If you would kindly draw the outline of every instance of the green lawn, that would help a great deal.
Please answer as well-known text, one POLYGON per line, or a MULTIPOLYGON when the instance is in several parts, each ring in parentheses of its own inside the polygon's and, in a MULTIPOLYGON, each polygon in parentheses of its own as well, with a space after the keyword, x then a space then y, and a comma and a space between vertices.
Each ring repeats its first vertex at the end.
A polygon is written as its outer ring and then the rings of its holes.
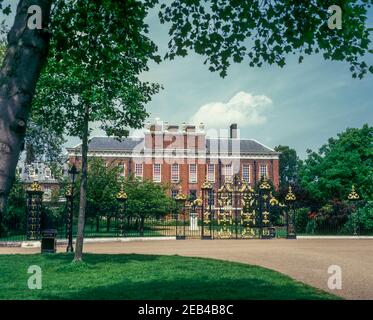
POLYGON ((34 255, 0 255, 0 299, 337 299, 337 297, 295 281, 285 275, 260 267, 209 259, 180 257, 181 256, 124 255, 85 254, 83 263, 71 264, 72 254, 50 254, 44 255, 36 254, 34 255), (39 265, 42 270, 42 290, 30 290, 27 286, 28 275, 27 270, 30 265, 39 265))

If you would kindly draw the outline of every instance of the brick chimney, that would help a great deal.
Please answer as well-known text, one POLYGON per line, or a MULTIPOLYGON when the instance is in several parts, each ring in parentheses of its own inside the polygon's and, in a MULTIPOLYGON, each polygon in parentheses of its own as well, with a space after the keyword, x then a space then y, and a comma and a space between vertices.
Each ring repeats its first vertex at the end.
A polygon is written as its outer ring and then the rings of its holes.
POLYGON ((237 133, 238 127, 236 123, 232 124, 230 126, 230 138, 233 139, 237 139, 238 135, 237 137, 237 133))

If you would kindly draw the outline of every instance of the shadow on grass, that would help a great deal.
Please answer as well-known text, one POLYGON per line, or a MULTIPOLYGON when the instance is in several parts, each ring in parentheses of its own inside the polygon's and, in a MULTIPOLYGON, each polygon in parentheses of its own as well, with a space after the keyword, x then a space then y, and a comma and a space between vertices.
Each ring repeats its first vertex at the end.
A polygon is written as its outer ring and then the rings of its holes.
POLYGON ((3 261, 3 266, 8 279, 4 286, 0 286, 0 299, 72 299, 76 300, 87 299, 134 299, 138 300, 153 299, 214 299, 218 300, 235 299, 336 299, 337 297, 296 281, 287 276, 271 270, 255 266, 211 259, 174 256, 128 254, 85 254, 83 263, 71 263, 74 254, 38 255, 0 257, 0 266, 3 261), (43 271, 43 290, 27 290, 26 285, 28 276, 26 266, 32 264, 39 264, 43 271))
POLYGON ((47 293, 40 296, 41 299, 85 300, 96 299, 104 300, 109 299, 142 300, 154 299, 156 300, 169 299, 173 300, 190 299, 211 299, 218 300, 241 299, 265 300, 269 299, 292 300, 298 300, 305 299, 309 300, 326 299, 335 299, 337 298, 323 292, 307 286, 290 284, 282 284, 274 285, 273 282, 255 279, 245 279, 238 281, 231 279, 222 278, 216 281, 208 281, 189 279, 186 282, 184 278, 166 281, 158 280, 140 282, 124 281, 115 284, 102 286, 91 289, 82 288, 81 290, 55 294, 47 293))

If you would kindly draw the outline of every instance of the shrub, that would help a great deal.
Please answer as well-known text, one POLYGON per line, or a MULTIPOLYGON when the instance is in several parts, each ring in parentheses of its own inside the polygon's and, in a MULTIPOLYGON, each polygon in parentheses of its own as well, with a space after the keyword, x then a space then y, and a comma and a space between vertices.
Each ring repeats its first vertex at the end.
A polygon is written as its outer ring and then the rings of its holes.
POLYGON ((306 230, 307 224, 309 220, 308 215, 310 211, 310 209, 308 208, 300 208, 296 210, 296 215, 295 219, 296 229, 297 233, 302 233, 306 232, 306 230))
POLYGON ((373 233, 373 201, 368 201, 365 205, 356 209, 356 211, 350 214, 346 223, 343 228, 344 232, 353 233, 356 231, 360 233, 373 233))

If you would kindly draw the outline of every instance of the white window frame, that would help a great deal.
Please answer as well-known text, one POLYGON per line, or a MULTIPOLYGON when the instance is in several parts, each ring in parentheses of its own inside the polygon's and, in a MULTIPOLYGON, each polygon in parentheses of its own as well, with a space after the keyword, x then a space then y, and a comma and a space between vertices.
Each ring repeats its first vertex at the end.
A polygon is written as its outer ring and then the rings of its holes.
POLYGON ((259 172, 260 174, 260 178, 264 178, 263 177, 267 178, 268 176, 268 168, 267 164, 260 164, 259 172), (265 168, 265 173, 263 176, 262 172, 262 168, 265 168))
POLYGON ((198 169, 197 164, 189 164, 189 183, 197 183, 198 181, 198 169), (195 167, 194 180, 191 172, 191 167, 193 166, 195 167))
POLYGON ((215 181, 215 164, 207 164, 207 181, 214 183, 215 181), (212 172, 210 172, 210 168, 212 168, 212 172))
POLYGON ((232 163, 230 164, 226 164, 224 167, 224 176, 225 180, 230 179, 234 178, 233 177, 233 165, 232 163), (228 172, 228 168, 230 168, 229 171, 231 172, 228 172))
POLYGON ((143 178, 143 164, 141 163, 135 163, 135 178, 138 178, 142 180, 143 178), (138 174, 138 168, 141 168, 141 175, 138 174))
POLYGON ((118 166, 120 169, 120 175, 121 177, 125 177, 126 175, 126 164, 124 163, 119 163, 118 166))
POLYGON ((179 182, 180 176, 180 167, 178 163, 172 163, 171 166, 171 182, 172 182, 176 183, 179 182), (174 169, 174 166, 176 166, 177 170, 175 173, 174 169))
POLYGON ((162 175, 162 165, 159 163, 154 163, 153 166, 153 182, 161 182, 162 178, 161 179, 162 175), (155 174, 155 170, 156 166, 159 166, 159 176, 156 176, 155 174))
POLYGON ((44 177, 47 178, 47 179, 52 177, 51 169, 49 168, 45 168, 44 173, 44 177))
POLYGON ((250 164, 243 164, 242 167, 242 180, 246 181, 244 182, 250 183, 251 181, 250 176, 251 172, 250 171, 251 167, 250 164), (247 179, 245 179, 245 169, 247 169, 247 179))

